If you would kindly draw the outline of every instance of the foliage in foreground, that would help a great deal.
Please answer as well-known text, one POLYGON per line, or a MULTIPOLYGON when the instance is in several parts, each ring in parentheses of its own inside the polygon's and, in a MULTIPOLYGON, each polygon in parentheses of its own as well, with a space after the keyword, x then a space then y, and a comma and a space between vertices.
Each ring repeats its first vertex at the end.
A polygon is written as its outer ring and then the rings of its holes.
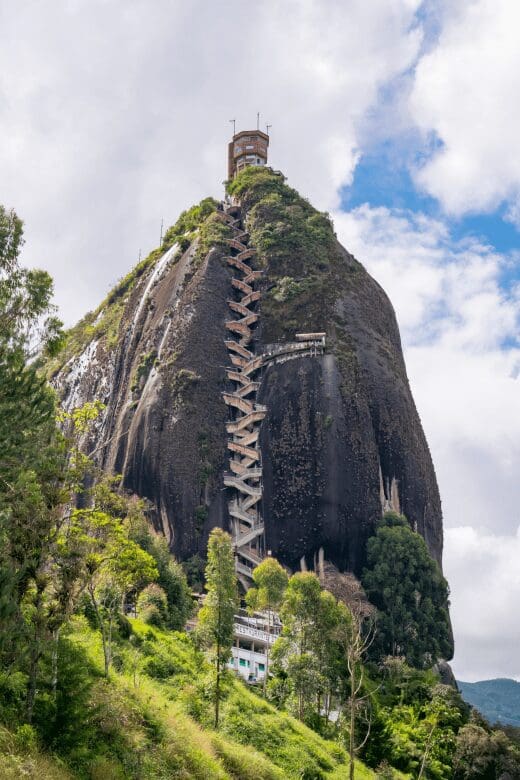
MULTIPOLYGON (((55 710, 43 699, 37 705, 33 727, 18 736, 8 733, 0 763, 32 762, 40 767, 39 780, 52 780, 70 777, 97 780, 112 778, 178 778, 268 780, 306 778, 347 778, 348 758, 341 747, 321 737, 247 688, 230 673, 226 675, 219 733, 213 730, 213 679, 208 663, 185 634, 166 633, 132 618, 130 636, 124 639, 120 631, 114 638, 113 667, 107 680, 103 675, 103 655, 99 633, 91 629, 85 619, 75 617, 69 630, 60 638, 58 699, 55 710)), ((12 729, 16 720, 16 692, 10 688, 12 729)), ((361 779, 373 777, 373 773, 359 764, 357 774, 361 779)), ((6 701, 6 684, 4 680, 2 702, 6 701)))

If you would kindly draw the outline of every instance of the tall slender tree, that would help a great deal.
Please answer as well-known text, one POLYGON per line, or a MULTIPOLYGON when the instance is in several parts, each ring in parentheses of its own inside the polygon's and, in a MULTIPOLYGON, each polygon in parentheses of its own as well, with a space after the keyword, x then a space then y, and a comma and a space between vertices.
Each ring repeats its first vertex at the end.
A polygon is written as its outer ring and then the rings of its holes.
POLYGON ((51 300, 53 288, 50 276, 45 271, 24 269, 19 262, 19 255, 23 242, 23 224, 14 211, 9 211, 0 205, 0 546, 0 658, 7 666, 20 657, 24 621, 20 612, 26 593, 31 590, 39 604, 43 579, 37 580, 38 570, 45 555, 50 534, 62 501, 62 476, 66 450, 56 424, 54 395, 38 372, 34 356, 38 349, 54 355, 62 340, 61 324, 55 316, 51 300))
POLYGON ((214 718, 215 728, 218 728, 221 694, 222 673, 231 655, 234 616, 237 606, 237 585, 231 536, 219 528, 215 528, 211 533, 209 539, 206 572, 206 584, 207 594, 199 615, 199 633, 203 641, 213 652, 215 671, 215 711, 214 718))
POLYGON ((374 640, 375 632, 375 623, 367 619, 363 620, 355 610, 351 610, 343 604, 339 604, 340 618, 338 625, 338 636, 344 651, 349 679, 345 707, 348 720, 348 750, 350 759, 349 774, 350 780, 354 780, 355 774, 355 759, 369 739, 371 728, 371 693, 365 689, 365 670, 363 665, 367 653, 374 640), (363 734, 358 733, 358 721, 362 713, 366 726, 363 734))

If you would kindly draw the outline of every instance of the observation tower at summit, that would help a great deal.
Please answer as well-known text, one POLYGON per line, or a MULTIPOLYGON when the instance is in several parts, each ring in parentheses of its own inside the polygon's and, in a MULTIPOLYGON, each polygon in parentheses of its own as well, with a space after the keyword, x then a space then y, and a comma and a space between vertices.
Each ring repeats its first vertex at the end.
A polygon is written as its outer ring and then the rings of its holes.
POLYGON ((246 167, 251 166, 266 165, 267 161, 269 141, 269 135, 258 129, 242 131, 233 135, 232 141, 228 144, 228 180, 232 180, 238 173, 246 167))

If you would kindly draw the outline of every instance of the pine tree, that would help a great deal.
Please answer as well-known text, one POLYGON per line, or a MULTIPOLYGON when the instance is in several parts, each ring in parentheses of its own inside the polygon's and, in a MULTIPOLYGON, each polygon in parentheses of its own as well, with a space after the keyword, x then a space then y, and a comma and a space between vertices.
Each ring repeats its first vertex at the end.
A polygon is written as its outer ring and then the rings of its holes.
POLYGON ((449 658, 451 654, 451 637, 448 610, 448 586, 437 563, 430 556, 424 539, 410 528, 405 517, 389 511, 381 521, 375 535, 367 543, 367 566, 363 573, 362 582, 368 597, 378 610, 377 625, 378 629, 373 648, 379 655, 405 656, 409 664, 420 667, 430 666, 439 658, 449 658))

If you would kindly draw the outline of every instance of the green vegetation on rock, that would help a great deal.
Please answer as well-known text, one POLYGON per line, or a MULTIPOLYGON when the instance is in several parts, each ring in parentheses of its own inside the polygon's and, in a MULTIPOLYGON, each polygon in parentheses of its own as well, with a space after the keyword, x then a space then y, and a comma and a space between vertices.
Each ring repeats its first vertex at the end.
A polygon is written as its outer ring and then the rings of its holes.
MULTIPOLYGON (((52 379, 72 357, 79 356, 91 341, 102 340, 106 349, 110 351, 117 347, 119 336, 119 328, 130 294, 141 277, 151 269, 164 253, 176 243, 180 246, 176 259, 188 248, 198 235, 199 230, 208 219, 213 224, 210 218, 217 207, 217 202, 212 198, 205 198, 200 203, 181 213, 176 223, 166 231, 161 246, 153 250, 117 283, 95 311, 87 313, 77 324, 67 331, 64 349, 53 359, 46 363, 47 376, 52 379)), ((205 244, 218 237, 217 229, 208 226, 202 233, 207 236, 205 244)))
POLYGON ((131 385, 131 391, 135 392, 140 390, 141 386, 145 383, 156 360, 157 354, 155 350, 153 350, 140 356, 140 360, 135 372, 131 385))
POLYGON ((262 300, 262 324, 265 342, 293 339, 295 330, 327 330, 327 325, 331 318, 338 289, 338 275, 352 273, 352 267, 347 269, 339 248, 329 215, 318 211, 295 190, 289 187, 281 174, 268 168, 247 167, 228 186, 228 193, 239 199, 247 217, 247 223, 252 245, 257 249, 259 266, 266 269, 266 291, 262 300))

